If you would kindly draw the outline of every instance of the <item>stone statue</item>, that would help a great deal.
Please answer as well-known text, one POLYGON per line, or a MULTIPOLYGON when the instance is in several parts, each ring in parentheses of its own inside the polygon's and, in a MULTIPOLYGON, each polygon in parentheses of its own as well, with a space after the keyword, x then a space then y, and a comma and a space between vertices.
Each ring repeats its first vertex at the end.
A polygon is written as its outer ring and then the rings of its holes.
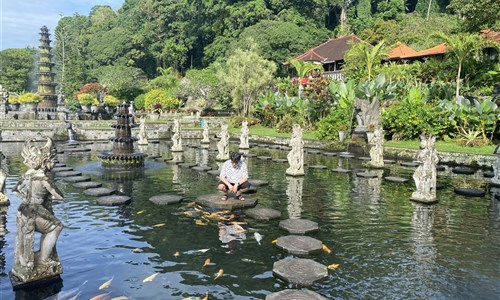
POLYGON ((8 173, 7 162, 6 158, 0 150, 0 206, 5 206, 9 205, 9 202, 5 188, 5 184, 7 175, 8 173))
POLYGON ((494 175, 492 179, 491 177, 491 184, 495 187, 500 187, 500 144, 495 148, 494 153, 495 157, 496 155, 496 159, 493 163, 493 169, 494 175))
POLYGON ((203 137, 201 141, 202 144, 206 144, 210 143, 209 134, 209 127, 208 122, 204 121, 203 124, 203 137))
POLYGON ((139 134, 138 145, 146 145, 148 144, 148 140, 146 130, 146 121, 145 117, 141 117, 139 121, 140 125, 139 126, 139 134))
POLYGON ((376 128, 371 136, 371 139, 368 141, 370 145, 373 145, 370 149, 370 156, 371 160, 369 164, 374 167, 383 167, 384 165, 383 156, 383 152, 384 132, 382 128, 376 128))
POLYGON ((17 214, 17 230, 14 254, 14 261, 11 276, 14 288, 18 285, 55 277, 62 273, 62 266, 56 253, 56 243, 63 226, 61 222, 54 215, 52 208, 52 200, 63 200, 63 195, 56 186, 50 172, 54 165, 53 159, 56 155, 56 149, 52 139, 47 137, 47 144, 42 147, 36 147, 32 144, 35 139, 30 139, 25 142, 22 152, 24 163, 29 168, 12 190, 20 197, 21 201, 17 214), (34 251, 35 241, 35 231, 40 233, 39 251, 34 251))
POLYGON ((230 137, 228 131, 228 125, 226 124, 222 124, 221 126, 220 139, 218 143, 217 142, 218 154, 216 157, 216 160, 221 161, 225 161, 229 159, 229 139, 230 137))
POLYGON ((181 128, 179 119, 175 118, 174 121, 173 133, 172 140, 173 144, 171 150, 173 152, 183 152, 182 145, 181 128))
POLYGON ((357 112, 356 115, 357 124, 356 131, 366 131, 372 128, 376 128, 380 127, 381 119, 381 112, 380 103, 377 98, 371 101, 364 100, 357 98, 355 100, 355 107, 357 112))
POLYGON ((7 101, 9 94, 8 95, 7 89, 6 91, 0 83, 0 100, 3 101, 7 101))
POLYGON ((302 139, 302 129, 299 124, 294 124, 292 134, 290 141, 291 150, 287 156, 289 167, 286 171, 286 175, 297 176, 304 176, 304 152, 303 147, 304 143, 302 139))
POLYGON ((420 149, 417 154, 416 160, 420 162, 420 166, 415 171, 413 177, 416 187, 416 191, 412 193, 411 199, 420 202, 436 202, 436 179, 437 175, 436 166, 439 160, 434 144, 436 139, 431 135, 421 134, 421 140, 420 149))
POLYGON ((245 119, 242 123, 241 133, 240 138, 240 142, 239 149, 249 149, 249 132, 248 123, 245 119))
POLYGON ((287 208, 288 214, 290 219, 299 219, 301 218, 303 202, 302 201, 303 187, 303 183, 304 177, 287 177, 287 181, 288 183, 286 193, 288 197, 288 203, 287 208))

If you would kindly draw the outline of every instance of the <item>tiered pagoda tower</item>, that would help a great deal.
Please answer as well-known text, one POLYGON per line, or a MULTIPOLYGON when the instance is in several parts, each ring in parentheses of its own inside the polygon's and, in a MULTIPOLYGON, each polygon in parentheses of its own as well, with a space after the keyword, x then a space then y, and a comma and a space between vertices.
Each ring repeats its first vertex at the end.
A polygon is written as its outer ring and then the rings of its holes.
POLYGON ((102 166, 107 169, 123 169, 127 170, 140 168, 144 167, 144 160, 147 154, 134 151, 134 147, 133 143, 138 139, 132 137, 131 130, 132 126, 130 123, 132 119, 132 114, 129 113, 129 104, 123 103, 117 107, 116 119, 117 123, 111 126, 115 129, 115 136, 108 139, 114 143, 111 151, 105 151, 100 153, 99 156, 102 166))
POLYGON ((51 53, 52 46, 51 48, 50 43, 51 43, 49 30, 46 26, 42 26, 40 34, 39 59, 37 76, 37 80, 35 83, 37 87, 37 93, 42 97, 42 101, 38 104, 38 108, 57 108, 57 103, 56 84, 54 81, 55 73, 51 71, 55 64, 51 61, 53 56, 51 53))

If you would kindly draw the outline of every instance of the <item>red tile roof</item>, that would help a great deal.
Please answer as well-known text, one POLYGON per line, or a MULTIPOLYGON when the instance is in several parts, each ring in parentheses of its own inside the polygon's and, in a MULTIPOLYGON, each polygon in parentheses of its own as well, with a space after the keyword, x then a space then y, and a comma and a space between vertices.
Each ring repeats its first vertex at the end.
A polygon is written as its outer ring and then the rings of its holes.
POLYGON ((401 58, 415 58, 422 57, 439 55, 444 54, 447 52, 447 47, 445 43, 442 43, 438 45, 431 48, 416 52, 415 54, 412 54, 400 57, 401 58))
POLYGON ((488 41, 493 41, 500 42, 500 32, 497 32, 491 29, 486 29, 488 30, 481 30, 480 33, 481 37, 488 41))
POLYGON ((324 63, 343 60, 346 52, 352 47, 352 43, 359 42, 364 42, 353 34, 349 35, 337 38, 331 39, 311 49, 304 53, 299 55, 294 58, 295 60, 310 61, 314 61, 324 63))
POLYGON ((396 47, 389 51, 389 55, 388 59, 391 60, 396 59, 407 56, 417 54, 417 51, 406 45, 402 43, 398 42, 396 47))

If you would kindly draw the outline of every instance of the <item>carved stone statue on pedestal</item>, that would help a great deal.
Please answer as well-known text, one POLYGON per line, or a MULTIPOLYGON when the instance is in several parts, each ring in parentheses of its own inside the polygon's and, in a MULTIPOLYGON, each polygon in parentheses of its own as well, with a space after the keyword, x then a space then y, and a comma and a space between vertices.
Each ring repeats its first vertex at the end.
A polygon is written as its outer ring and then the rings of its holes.
POLYGON ((17 229, 14 254, 14 263, 10 274, 12 284, 14 289, 36 282, 58 278, 63 270, 56 251, 56 243, 63 226, 61 222, 55 216, 52 209, 52 200, 60 200, 64 197, 55 184, 49 171, 55 166, 53 160, 56 154, 56 149, 52 139, 48 138, 44 147, 37 147, 32 144, 35 139, 30 139, 25 142, 22 154, 25 164, 29 168, 12 190, 20 197, 21 201, 17 214, 17 229), (35 232, 40 232, 39 250, 35 252, 35 232))
POLYGON ((148 144, 148 140, 146 130, 146 121, 145 117, 141 117, 143 118, 140 118, 139 133, 138 145, 146 145, 148 144))
POLYGON ((207 121, 204 121, 203 124, 203 137, 201 141, 202 144, 208 144, 210 143, 209 134, 209 126, 207 121))
POLYGON ((242 125, 240 139, 239 149, 249 149, 249 132, 248 123, 246 120, 242 122, 242 125))
POLYGON ((436 166, 439 160, 434 144, 436 139, 431 135, 421 134, 421 142, 420 149, 417 154, 416 160, 420 162, 420 166, 415 171, 413 177, 416 187, 416 191, 412 193, 411 199, 420 202, 431 203, 436 201, 436 181, 437 175, 436 166))
POLYGON ((492 179, 491 177, 491 185, 495 187, 500 187, 500 144, 495 148, 494 153, 495 157, 496 155, 496 159, 493 163, 493 169, 494 175, 492 179))
POLYGON ((376 128, 371 136, 371 139, 367 142, 371 145, 370 152, 370 156, 371 160, 369 163, 371 166, 379 168, 384 166, 383 156, 383 152, 384 132, 382 128, 376 128))
POLYGON ((226 124, 222 124, 221 126, 220 139, 218 143, 217 142, 218 154, 215 159, 218 161, 225 161, 229 159, 229 139, 230 137, 228 131, 228 125, 226 124))
POLYGON ((7 162, 6 158, 0 150, 0 206, 5 206, 9 205, 9 202, 5 188, 5 184, 7 175, 8 173, 7 162))
POLYGON ((173 152, 183 152, 182 145, 181 128, 179 119, 175 118, 174 121, 173 133, 172 140, 173 144, 171 150, 173 152))
POLYGON ((304 152, 303 147, 304 143, 302 139, 302 129, 299 124, 294 124, 292 134, 289 145, 292 148, 287 156, 289 167, 286 171, 286 175, 297 176, 304 176, 304 152))

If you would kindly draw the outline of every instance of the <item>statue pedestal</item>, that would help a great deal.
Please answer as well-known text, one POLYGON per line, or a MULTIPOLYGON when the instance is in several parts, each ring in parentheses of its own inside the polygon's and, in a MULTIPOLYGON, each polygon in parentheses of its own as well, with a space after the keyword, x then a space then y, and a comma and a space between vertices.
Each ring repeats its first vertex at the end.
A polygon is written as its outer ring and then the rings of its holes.
POLYGON ((285 173, 288 176, 295 176, 293 177, 304 176, 305 174, 305 173, 303 169, 301 170, 289 170, 287 169, 285 173))
POLYGON ((16 275, 14 275, 11 270, 9 273, 9 275, 13 289, 14 291, 37 288, 58 282, 62 282, 62 280, 59 273, 53 276, 26 282, 19 281, 19 280, 16 275))

